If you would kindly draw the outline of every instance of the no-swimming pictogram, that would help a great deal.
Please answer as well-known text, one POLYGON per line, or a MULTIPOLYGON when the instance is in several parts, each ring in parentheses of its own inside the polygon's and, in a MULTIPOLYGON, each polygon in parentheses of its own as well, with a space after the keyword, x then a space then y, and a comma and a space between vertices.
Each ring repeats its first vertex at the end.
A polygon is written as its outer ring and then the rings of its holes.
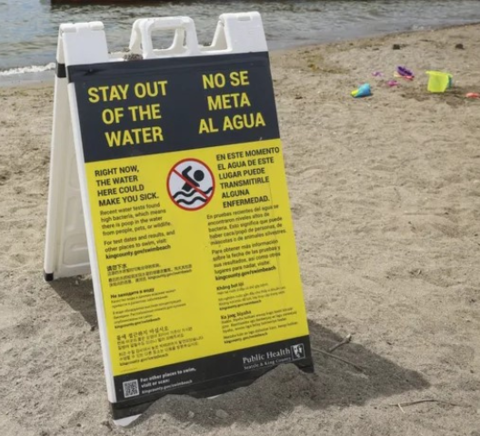
POLYGON ((183 160, 174 165, 170 171, 167 178, 167 187, 170 198, 179 207, 186 210, 198 210, 206 206, 212 198, 215 190, 215 180, 211 171, 207 165, 199 160, 191 158, 183 160))

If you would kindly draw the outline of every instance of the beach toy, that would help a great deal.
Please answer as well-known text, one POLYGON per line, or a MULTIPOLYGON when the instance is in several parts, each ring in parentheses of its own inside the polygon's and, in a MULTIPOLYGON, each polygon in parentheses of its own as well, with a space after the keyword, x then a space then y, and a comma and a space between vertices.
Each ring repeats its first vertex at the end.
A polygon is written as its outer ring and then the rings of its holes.
POLYGON ((367 83, 366 83, 362 85, 357 89, 351 92, 351 95, 355 98, 365 97, 370 96, 372 95, 370 85, 367 83))
POLYGON ((372 76, 375 77, 383 77, 383 73, 379 71, 374 71, 373 73, 372 71, 372 76))
POLYGON ((402 78, 406 80, 412 81, 414 78, 414 76, 410 76, 402 75, 395 71, 393 75, 394 77, 398 78, 402 78))
POLYGON ((396 71, 397 75, 395 76, 400 77, 401 77, 408 80, 412 80, 414 79, 414 75, 413 72, 406 68, 401 66, 398 66, 396 71))
POLYGON ((466 96, 468 98, 480 98, 480 93, 476 93, 472 92, 473 93, 467 93, 466 96))
POLYGON ((425 73, 429 75, 427 88, 429 92, 436 93, 442 93, 452 86, 452 75, 448 73, 437 71, 428 71, 425 73))
POLYGON ((399 83, 395 80, 391 80, 387 82, 387 85, 390 87, 394 87, 399 85, 399 83))

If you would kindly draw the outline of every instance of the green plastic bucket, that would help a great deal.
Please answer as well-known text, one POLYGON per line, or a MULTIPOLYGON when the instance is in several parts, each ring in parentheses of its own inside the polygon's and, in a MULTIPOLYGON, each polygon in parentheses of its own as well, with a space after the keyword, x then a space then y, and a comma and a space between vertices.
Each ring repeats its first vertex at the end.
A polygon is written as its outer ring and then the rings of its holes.
POLYGON ((429 76, 427 88, 429 92, 436 93, 442 93, 452 86, 452 75, 448 73, 437 71, 428 71, 426 72, 429 76))

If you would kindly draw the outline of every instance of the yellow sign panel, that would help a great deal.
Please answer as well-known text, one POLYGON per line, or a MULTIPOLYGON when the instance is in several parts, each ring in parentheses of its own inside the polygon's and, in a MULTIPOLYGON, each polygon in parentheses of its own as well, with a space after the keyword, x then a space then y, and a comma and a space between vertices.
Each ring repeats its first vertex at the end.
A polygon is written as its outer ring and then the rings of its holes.
POLYGON ((213 147, 197 150, 193 159, 191 150, 157 155, 88 163, 86 169, 93 215, 101 218, 93 222, 97 252, 106 254, 98 257, 114 375, 119 375, 292 338, 308 335, 305 312, 297 262, 280 139, 225 147, 213 147), (187 178, 195 180, 195 173, 204 175, 198 187, 187 178))
POLYGON ((256 53, 101 64, 69 67, 69 78, 74 82, 79 113, 89 202, 103 303, 110 361, 118 407, 123 410, 167 393, 211 391, 252 379, 278 364, 292 362, 307 370, 313 367, 288 197, 282 152, 267 53, 256 53))

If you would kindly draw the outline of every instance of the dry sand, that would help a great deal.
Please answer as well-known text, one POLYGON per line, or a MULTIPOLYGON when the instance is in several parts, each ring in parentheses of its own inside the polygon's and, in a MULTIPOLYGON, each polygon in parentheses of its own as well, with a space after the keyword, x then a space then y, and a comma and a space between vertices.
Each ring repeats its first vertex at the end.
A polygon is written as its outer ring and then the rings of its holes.
POLYGON ((399 435, 480 435, 480 100, 464 99, 465 92, 480 92, 480 25, 476 25, 333 44, 273 53, 272 64, 302 276, 317 373, 306 375, 292 366, 280 366, 250 386, 210 400, 171 396, 160 400, 132 427, 118 430, 110 422, 90 278, 74 278, 46 284, 42 277, 53 85, 0 89, 0 190, 1 202, 0 377, 0 436, 107 435, 323 435, 336 436, 399 435), (428 94, 424 70, 443 69, 453 74, 455 87, 445 94, 428 94), (365 368, 365 372, 321 354, 348 333, 353 333, 353 341, 333 353, 365 368), (418 73, 414 82, 401 81, 398 88, 385 87, 397 65, 404 65, 418 73), (352 99, 349 94, 358 84, 369 81, 375 95, 365 99, 352 99), (385 78, 372 78, 372 71, 383 71, 385 78))

